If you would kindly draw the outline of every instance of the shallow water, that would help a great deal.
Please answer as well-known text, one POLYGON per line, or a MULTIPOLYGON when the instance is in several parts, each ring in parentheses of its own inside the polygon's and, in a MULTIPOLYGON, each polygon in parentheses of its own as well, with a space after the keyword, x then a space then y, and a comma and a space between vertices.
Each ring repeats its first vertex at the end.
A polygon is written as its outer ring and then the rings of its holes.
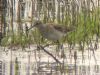
POLYGON ((89 52, 87 51, 84 52, 84 58, 83 60, 82 53, 78 51, 77 52, 77 57, 76 64, 76 68, 75 68, 74 51, 74 49, 71 54, 68 49, 68 48, 64 46, 64 49, 67 50, 67 51, 65 51, 66 58, 64 58, 64 59, 60 57, 60 53, 58 57, 55 50, 54 51, 55 47, 53 46, 52 46, 45 48, 47 50, 53 54, 58 59, 64 64, 64 67, 62 68, 56 63, 54 59, 43 51, 42 50, 38 51, 33 49, 36 49, 36 47, 37 46, 33 45, 29 48, 31 49, 27 48, 26 49, 22 51, 22 49, 18 49, 14 50, 11 52, 11 49, 5 48, 5 51, 3 51, 4 49, 4 47, 0 47, 0 67, 3 71, 1 72, 4 73, 8 75, 9 75, 10 71, 12 71, 12 75, 14 75, 15 71, 16 71, 15 68, 16 63, 19 67, 17 71, 22 75, 27 75, 25 74, 30 73, 30 75, 32 75, 32 73, 37 73, 37 75, 50 75, 48 74, 53 75, 76 75, 74 74, 79 75, 100 75, 100 63, 99 56, 100 58, 100 53, 99 48, 96 52, 95 50, 95 55, 96 59, 95 59, 92 51, 89 52), (64 70, 63 74, 62 72, 61 74, 61 70, 64 70), (17 61, 16 59, 17 57, 17 61))

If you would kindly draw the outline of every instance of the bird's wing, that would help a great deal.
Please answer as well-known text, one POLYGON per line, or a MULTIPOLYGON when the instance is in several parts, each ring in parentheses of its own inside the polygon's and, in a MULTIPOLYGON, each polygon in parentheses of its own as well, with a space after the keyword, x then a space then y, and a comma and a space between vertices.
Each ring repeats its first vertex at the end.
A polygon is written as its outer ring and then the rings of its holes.
POLYGON ((75 30, 75 29, 71 27, 67 27, 62 25, 63 26, 58 26, 54 25, 54 28, 59 31, 65 33, 67 33, 75 30))
POLYGON ((71 32, 75 30, 75 28, 73 27, 69 27, 62 25, 55 24, 51 23, 45 24, 49 27, 46 28, 50 29, 48 28, 53 28, 58 31, 65 33, 71 32))

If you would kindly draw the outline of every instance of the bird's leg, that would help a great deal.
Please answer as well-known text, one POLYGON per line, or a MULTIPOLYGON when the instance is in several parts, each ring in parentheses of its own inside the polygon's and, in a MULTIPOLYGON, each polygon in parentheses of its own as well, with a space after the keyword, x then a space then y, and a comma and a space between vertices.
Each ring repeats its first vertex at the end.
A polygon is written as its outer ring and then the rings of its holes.
POLYGON ((58 40, 57 43, 58 45, 56 50, 58 58, 60 55, 61 58, 65 58, 66 57, 64 51, 63 43, 60 43, 58 40))
POLYGON ((61 58, 65 58, 66 57, 63 45, 62 43, 61 54, 61 58))
POLYGON ((56 51, 58 58, 60 55, 60 53, 63 45, 59 42, 59 41, 58 39, 56 43, 57 43, 57 46, 56 51))

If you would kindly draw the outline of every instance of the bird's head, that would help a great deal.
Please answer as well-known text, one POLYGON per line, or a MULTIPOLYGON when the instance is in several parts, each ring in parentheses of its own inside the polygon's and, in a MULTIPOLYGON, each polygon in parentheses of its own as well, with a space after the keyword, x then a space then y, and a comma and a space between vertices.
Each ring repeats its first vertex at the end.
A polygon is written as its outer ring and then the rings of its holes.
POLYGON ((40 21, 34 21, 34 24, 27 30, 30 30, 35 27, 39 28, 42 24, 42 22, 40 21))
POLYGON ((42 22, 40 21, 34 21, 34 23, 28 30, 28 31, 35 27, 39 28, 42 24, 42 22))
POLYGON ((33 26, 36 27, 38 27, 42 25, 42 22, 40 21, 35 21, 33 26))

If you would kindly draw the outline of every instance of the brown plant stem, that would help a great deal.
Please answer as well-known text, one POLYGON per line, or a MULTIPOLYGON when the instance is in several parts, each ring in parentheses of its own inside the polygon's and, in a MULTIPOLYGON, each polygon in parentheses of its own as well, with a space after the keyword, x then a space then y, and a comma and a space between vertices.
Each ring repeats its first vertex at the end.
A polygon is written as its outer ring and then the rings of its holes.
POLYGON ((61 62, 54 56, 53 55, 53 54, 48 51, 42 46, 41 45, 37 47, 39 48, 52 57, 57 63, 61 64, 61 62))

